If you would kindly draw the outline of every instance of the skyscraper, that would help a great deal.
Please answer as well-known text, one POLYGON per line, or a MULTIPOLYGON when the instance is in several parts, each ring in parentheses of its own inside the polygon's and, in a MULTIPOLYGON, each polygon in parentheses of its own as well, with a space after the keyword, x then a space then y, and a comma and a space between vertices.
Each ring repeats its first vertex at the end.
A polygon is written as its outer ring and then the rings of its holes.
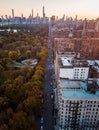
POLYGON ((3 15, 1 15, 2 25, 4 24, 4 19, 3 15))
POLYGON ((43 18, 45 18, 45 9, 43 5, 43 18))
POLYGON ((23 20, 23 14, 22 12, 21 17, 23 20))
POLYGON ((33 8, 32 10, 32 19, 33 17, 33 8))
POLYGON ((12 9, 12 18, 14 18, 14 9, 12 9))

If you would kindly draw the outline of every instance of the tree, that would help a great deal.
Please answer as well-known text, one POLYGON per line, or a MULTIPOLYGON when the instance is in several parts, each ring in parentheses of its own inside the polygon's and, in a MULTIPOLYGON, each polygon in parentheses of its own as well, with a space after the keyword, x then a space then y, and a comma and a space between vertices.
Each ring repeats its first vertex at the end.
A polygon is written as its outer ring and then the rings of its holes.
POLYGON ((1 39, 0 41, 0 47, 4 46, 3 45, 3 43, 1 39))
POLYGON ((31 120, 27 115, 26 113, 22 111, 19 111, 13 115, 12 119, 9 120, 9 122, 10 130, 29 130, 30 127, 31 129, 31 120))
POLYGON ((16 81, 14 81, 16 85, 20 86, 23 85, 25 77, 24 79, 24 76, 19 75, 15 80, 16 81))
POLYGON ((42 48, 40 52, 37 52, 37 56, 40 60, 44 61, 42 60, 46 60, 47 56, 47 51, 45 47, 43 48, 42 48))
POLYGON ((0 130, 9 130, 8 125, 4 124, 0 125, 0 130))
POLYGON ((9 57, 10 58, 14 60, 16 60, 20 57, 21 53, 19 50, 17 51, 9 51, 8 55, 9 57))
POLYGON ((0 111, 1 111, 7 108, 8 107, 9 101, 7 97, 0 97, 0 111))
POLYGON ((4 67, 0 64, 0 72, 4 71, 4 67))
POLYGON ((34 40, 34 45, 37 46, 41 46, 41 41, 40 43, 39 36, 37 34, 34 40))
POLYGON ((30 50, 27 50, 26 52, 26 56, 27 58, 31 58, 31 54, 32 55, 30 50))

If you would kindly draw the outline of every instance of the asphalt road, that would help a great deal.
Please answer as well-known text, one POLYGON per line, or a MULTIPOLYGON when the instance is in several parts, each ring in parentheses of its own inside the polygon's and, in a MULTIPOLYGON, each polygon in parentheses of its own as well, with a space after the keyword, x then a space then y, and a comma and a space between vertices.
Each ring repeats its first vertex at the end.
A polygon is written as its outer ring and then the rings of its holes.
POLYGON ((51 36, 50 29, 50 25, 49 28, 49 32, 48 47, 48 56, 46 66, 45 82, 44 87, 44 97, 42 111, 41 118, 43 118, 43 122, 42 120, 41 123, 40 130, 54 130, 54 119, 53 108, 53 103, 54 105, 53 100, 51 97, 51 96, 53 93, 53 80, 52 82, 53 78, 52 79, 53 71, 53 65, 52 61, 53 57, 52 48, 51 36))

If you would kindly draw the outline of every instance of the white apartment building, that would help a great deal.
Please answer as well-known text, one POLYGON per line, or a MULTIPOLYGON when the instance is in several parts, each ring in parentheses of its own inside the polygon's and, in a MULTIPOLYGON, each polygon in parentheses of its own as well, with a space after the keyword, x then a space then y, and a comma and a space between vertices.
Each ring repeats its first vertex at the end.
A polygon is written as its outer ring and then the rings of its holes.
POLYGON ((75 59, 73 54, 73 56, 68 55, 70 56, 59 55, 56 53, 55 68, 55 72, 57 80, 61 78, 65 78, 69 80, 87 80, 89 71, 89 67, 87 62, 86 61, 82 61, 78 59, 75 59))
POLYGON ((93 79, 88 80, 89 66, 89 62, 83 61, 82 61, 78 58, 79 59, 75 59, 74 56, 70 56, 69 54, 68 56, 62 55, 58 55, 57 53, 55 63, 55 70, 57 86, 56 94, 55 99, 56 104, 58 111, 58 122, 59 130, 98 130, 99 128, 99 81, 95 79, 95 81, 93 81, 93 79))
POLYGON ((61 78, 74 79, 81 80, 79 79, 84 80, 86 80, 88 77, 89 67, 84 64, 81 62, 76 60, 76 63, 73 58, 74 57, 61 57, 62 67, 60 67, 59 77, 61 78))
POLYGON ((58 97, 58 108, 59 128, 62 130, 96 130, 99 124, 99 91, 96 91, 96 93, 92 93, 87 91, 87 84, 86 82, 78 81, 70 81, 63 79, 61 79, 58 88, 59 86, 58 97))

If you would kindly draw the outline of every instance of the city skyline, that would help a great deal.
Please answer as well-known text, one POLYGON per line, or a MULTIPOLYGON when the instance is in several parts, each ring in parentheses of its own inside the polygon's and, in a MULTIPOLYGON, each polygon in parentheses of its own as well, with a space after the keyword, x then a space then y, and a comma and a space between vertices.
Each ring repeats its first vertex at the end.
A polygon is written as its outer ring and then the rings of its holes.
POLYGON ((49 0, 40 0, 42 1, 36 0, 32 0, 26 1, 20 0, 10 0, 9 4, 7 0, 3 0, 0 4, 0 13, 1 11, 0 18, 2 14, 5 18, 5 15, 12 16, 11 10, 14 9, 14 12, 15 16, 21 16, 22 13, 24 17, 28 17, 31 13, 32 8, 33 10, 34 18, 37 14, 38 13, 42 18, 43 14, 43 7, 44 5, 45 9, 46 16, 51 17, 53 15, 58 16, 60 18, 64 15, 68 17, 75 17, 75 15, 78 15, 78 18, 83 18, 96 19, 98 17, 99 7, 98 9, 99 1, 97 0, 79 0, 56 0, 52 1, 54 0, 47 1, 49 0))

